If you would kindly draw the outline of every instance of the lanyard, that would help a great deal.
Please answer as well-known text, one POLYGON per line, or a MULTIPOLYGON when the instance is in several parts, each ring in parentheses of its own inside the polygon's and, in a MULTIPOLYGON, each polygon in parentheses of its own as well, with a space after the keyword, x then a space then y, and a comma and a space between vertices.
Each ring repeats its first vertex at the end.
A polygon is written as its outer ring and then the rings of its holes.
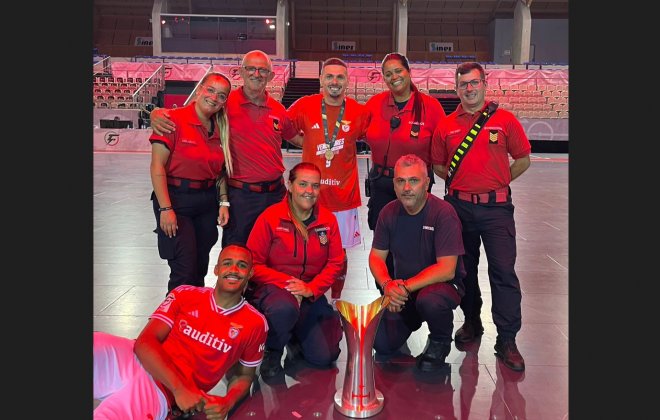
POLYGON ((452 159, 449 163, 447 173, 445 179, 445 194, 447 194, 452 180, 464 158, 467 154, 482 128, 488 120, 497 109, 499 104, 496 102, 489 102, 486 108, 481 113, 481 114, 475 123, 457 149, 452 159))
POLYGON ((344 112, 345 108, 345 99, 342 103, 341 107, 333 132, 332 138, 330 140, 329 135, 325 102, 322 98, 322 115, 324 131, 325 139, 325 143, 327 146, 327 150, 330 151, 332 147, 334 147, 335 140, 339 129, 344 112))

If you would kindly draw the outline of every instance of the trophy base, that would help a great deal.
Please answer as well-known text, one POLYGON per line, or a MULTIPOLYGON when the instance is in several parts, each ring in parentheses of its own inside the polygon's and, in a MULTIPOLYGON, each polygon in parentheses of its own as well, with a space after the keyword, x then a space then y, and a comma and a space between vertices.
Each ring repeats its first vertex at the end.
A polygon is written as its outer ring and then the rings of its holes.
POLYGON ((356 406, 346 407, 342 406, 342 389, 339 389, 336 393, 334 397, 334 402, 335 409, 345 416, 352 418, 367 418, 375 415, 379 413, 383 409, 384 405, 384 398, 381 392, 375 389, 376 397, 376 404, 367 410, 359 410, 360 406, 356 406))

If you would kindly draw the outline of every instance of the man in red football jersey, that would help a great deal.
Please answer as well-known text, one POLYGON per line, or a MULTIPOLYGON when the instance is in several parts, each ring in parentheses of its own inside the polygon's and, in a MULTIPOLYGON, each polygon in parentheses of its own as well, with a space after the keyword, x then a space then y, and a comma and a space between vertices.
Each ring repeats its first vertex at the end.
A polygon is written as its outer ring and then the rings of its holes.
POLYGON ((365 136, 369 121, 369 114, 367 108, 350 97, 345 97, 349 81, 347 64, 339 58, 330 58, 323 63, 320 83, 323 88, 323 93, 302 97, 289 107, 287 114, 297 129, 305 133, 288 141, 302 148, 302 161, 313 163, 321 169, 321 193, 319 199, 321 206, 333 212, 338 222, 344 255, 342 271, 331 287, 331 299, 339 299, 345 282, 348 261, 345 250, 360 245, 362 238, 360 232, 357 209, 361 204, 358 174, 356 141, 365 136))
POLYGON ((100 332, 94 332, 94 398, 103 400, 94 412, 94 420, 154 419, 164 420, 174 411, 189 413, 205 411, 208 420, 225 419, 229 410, 248 393, 257 366, 261 363, 268 327, 265 318, 243 299, 242 294, 252 273, 252 254, 244 244, 231 244, 223 249, 214 270, 218 278, 215 288, 204 287, 180 286, 170 292, 163 303, 158 307, 137 339, 133 340, 100 332), (224 397, 207 394, 235 363, 236 367, 227 387, 227 393, 224 397))

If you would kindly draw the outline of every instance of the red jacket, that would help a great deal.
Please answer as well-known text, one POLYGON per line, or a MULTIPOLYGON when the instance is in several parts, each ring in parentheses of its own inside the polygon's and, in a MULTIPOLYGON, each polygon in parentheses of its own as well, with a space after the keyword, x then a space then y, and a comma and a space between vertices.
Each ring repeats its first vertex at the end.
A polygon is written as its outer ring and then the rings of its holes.
POLYGON ((292 277, 301 279, 307 283, 313 292, 312 301, 316 300, 328 290, 340 273, 343 261, 343 249, 336 217, 328 210, 316 204, 313 210, 315 219, 308 228, 309 239, 305 242, 288 214, 288 194, 282 202, 269 207, 259 216, 249 237, 247 245, 252 252, 254 273, 251 279, 258 286, 272 283, 284 288, 292 277))

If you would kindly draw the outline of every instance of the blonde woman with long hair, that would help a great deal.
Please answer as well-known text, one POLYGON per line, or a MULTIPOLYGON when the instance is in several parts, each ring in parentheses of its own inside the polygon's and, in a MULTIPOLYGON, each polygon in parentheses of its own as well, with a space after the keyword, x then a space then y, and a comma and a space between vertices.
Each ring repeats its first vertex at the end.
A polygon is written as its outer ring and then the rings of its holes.
POLYGON ((150 169, 153 191, 151 198, 157 223, 159 257, 167 260, 171 270, 168 285, 168 293, 180 285, 187 285, 203 287, 209 264, 209 252, 219 237, 217 225, 225 226, 229 219, 226 178, 233 170, 229 147, 229 135, 227 115, 225 104, 231 88, 231 81, 222 73, 210 72, 203 78, 196 89, 196 99, 184 107, 171 110, 170 116, 178 125, 172 133, 162 135, 152 134, 149 140, 152 145, 152 156, 150 169))

